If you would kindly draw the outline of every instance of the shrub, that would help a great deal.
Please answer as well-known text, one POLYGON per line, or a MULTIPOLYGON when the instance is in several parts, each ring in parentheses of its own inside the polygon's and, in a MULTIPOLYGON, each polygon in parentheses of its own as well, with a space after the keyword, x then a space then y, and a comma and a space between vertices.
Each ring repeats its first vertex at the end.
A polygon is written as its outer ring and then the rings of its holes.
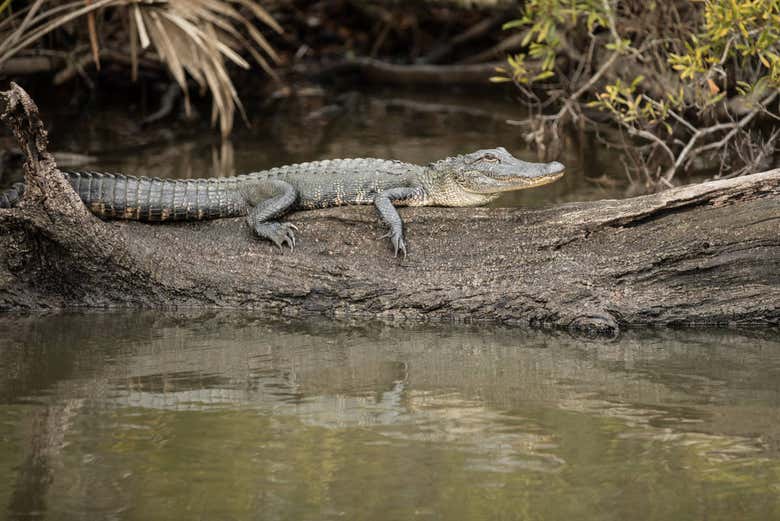
POLYGON ((780 84, 780 0, 707 0, 692 2, 581 0, 527 0, 522 17, 505 25, 506 29, 525 30, 524 51, 508 58, 508 64, 493 81, 514 81, 531 105, 541 110, 555 104, 559 111, 538 118, 557 127, 561 119, 594 125, 588 107, 605 113, 623 131, 616 144, 631 156, 631 174, 640 173, 648 185, 669 185, 677 173, 688 168, 695 159, 700 164, 713 164, 713 159, 731 175, 753 171, 775 161, 777 131, 766 131, 760 121, 778 119, 778 88, 780 84))

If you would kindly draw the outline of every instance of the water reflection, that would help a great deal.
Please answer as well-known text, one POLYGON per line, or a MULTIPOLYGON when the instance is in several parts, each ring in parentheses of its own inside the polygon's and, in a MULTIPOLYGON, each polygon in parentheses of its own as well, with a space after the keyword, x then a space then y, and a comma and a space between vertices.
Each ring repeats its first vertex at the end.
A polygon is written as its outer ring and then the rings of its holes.
POLYGON ((0 497, 9 518, 132 518, 277 519, 573 519, 772 519, 779 514, 780 341, 770 333, 678 332, 664 330, 629 333, 613 344, 585 343, 564 335, 549 335, 513 329, 477 327, 403 327, 370 323, 270 323, 247 314, 174 312, 2 317, 0 324, 0 497))

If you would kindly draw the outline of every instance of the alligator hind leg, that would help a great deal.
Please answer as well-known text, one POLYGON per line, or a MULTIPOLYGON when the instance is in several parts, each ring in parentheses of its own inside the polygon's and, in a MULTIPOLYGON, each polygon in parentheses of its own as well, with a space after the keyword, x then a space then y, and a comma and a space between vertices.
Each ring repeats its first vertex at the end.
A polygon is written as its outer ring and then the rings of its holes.
POLYGON ((297 199, 297 193, 293 186, 282 180, 258 180, 255 182, 249 183, 242 188, 242 195, 250 208, 247 219, 249 224, 258 236, 268 239, 281 248, 286 242, 292 250, 295 245, 294 230, 298 230, 294 225, 271 220, 285 213, 297 199))

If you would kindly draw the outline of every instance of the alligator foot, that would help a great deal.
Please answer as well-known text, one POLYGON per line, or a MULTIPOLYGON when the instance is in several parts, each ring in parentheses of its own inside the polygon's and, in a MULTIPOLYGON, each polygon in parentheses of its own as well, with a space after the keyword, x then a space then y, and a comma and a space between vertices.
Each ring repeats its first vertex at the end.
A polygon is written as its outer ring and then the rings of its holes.
POLYGON ((400 249, 405 259, 407 253, 405 244, 402 232, 398 231, 391 231, 381 237, 383 239, 390 238, 395 251, 395 257, 397 257, 400 249))
POLYGON ((299 229, 294 225, 289 223, 269 222, 256 223, 254 227, 256 234, 271 241, 283 250, 283 244, 287 243, 292 251, 296 242, 293 230, 297 231, 299 229))

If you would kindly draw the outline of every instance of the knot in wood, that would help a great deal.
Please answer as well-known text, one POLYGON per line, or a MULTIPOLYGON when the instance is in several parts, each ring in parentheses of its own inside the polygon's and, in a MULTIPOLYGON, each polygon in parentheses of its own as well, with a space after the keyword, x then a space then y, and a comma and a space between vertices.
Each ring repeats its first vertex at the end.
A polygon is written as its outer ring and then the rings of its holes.
POLYGON ((606 312, 597 312, 578 316, 569 323, 568 330, 573 337, 589 340, 603 339, 612 340, 617 339, 620 334, 620 328, 617 322, 613 316, 606 312))

